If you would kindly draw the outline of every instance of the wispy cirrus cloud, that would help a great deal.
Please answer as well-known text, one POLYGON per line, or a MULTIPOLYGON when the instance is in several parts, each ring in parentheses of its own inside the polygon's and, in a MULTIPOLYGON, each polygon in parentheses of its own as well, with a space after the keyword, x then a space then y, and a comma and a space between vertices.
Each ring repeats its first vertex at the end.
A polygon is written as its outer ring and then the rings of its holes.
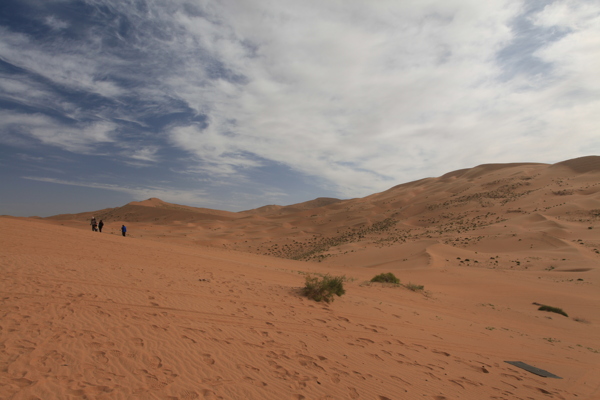
POLYGON ((0 111, 0 141, 7 143, 11 143, 11 139, 17 136, 24 137, 35 140, 36 145, 40 143, 45 145, 56 146, 72 152, 83 153, 89 153, 94 149, 94 145, 101 143, 109 143, 115 141, 111 134, 116 126, 112 123, 104 121, 96 121, 77 127, 71 127, 45 115, 37 114, 24 114, 4 111, 0 111))
POLYGON ((21 69, 67 89, 89 92, 108 97, 113 97, 122 93, 122 89, 110 81, 104 79, 105 72, 103 68, 104 63, 101 57, 88 57, 88 53, 94 51, 93 43, 85 43, 72 47, 65 47, 64 43, 58 42, 43 43, 21 33, 16 33, 0 28, 0 34, 4 38, 0 42, 0 53, 3 59, 10 61, 11 65, 21 69))

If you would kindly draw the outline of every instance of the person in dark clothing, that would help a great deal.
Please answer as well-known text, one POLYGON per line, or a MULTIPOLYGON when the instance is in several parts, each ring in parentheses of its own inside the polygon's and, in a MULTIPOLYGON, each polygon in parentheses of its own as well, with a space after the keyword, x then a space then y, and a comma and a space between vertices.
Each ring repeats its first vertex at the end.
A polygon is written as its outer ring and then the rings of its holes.
POLYGON ((121 229, 122 233, 122 236, 126 236, 126 234, 127 230, 125 225, 122 225, 121 229))
POLYGON ((104 225, 103 220, 100 220, 98 224, 98 228, 100 233, 102 232, 102 229, 104 225))
POLYGON ((97 223, 95 217, 92 217, 91 221, 90 223, 92 227, 92 231, 97 231, 97 223))

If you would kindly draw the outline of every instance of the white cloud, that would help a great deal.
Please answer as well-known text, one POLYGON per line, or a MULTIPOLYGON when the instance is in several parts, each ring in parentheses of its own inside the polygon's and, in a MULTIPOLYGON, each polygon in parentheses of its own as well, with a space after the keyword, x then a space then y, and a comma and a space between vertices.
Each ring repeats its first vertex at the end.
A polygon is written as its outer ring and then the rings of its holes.
POLYGON ((106 97, 114 97, 125 93, 113 82, 103 80, 106 74, 105 66, 109 62, 108 55, 104 54, 100 57, 93 53, 98 53, 98 48, 93 48, 93 43, 82 43, 78 45, 71 45, 68 49, 54 45, 35 41, 23 34, 11 32, 4 28, 0 27, 0 56, 14 65, 39 75, 49 80, 72 90, 83 90, 99 94, 106 97))
MULTIPOLYGON (((545 46, 536 53, 538 57, 554 66, 557 77, 562 80, 556 86, 565 86, 591 93, 597 98, 600 87, 600 41, 600 4, 591 2, 567 1, 558 1, 545 7, 543 11, 533 20, 539 26, 550 28, 561 28, 567 30, 566 34, 559 40, 545 46)), ((572 93, 578 95, 581 93, 572 93)))
POLYGON ((47 116, 38 114, 24 114, 6 111, 0 111, 0 139, 4 139, 10 136, 12 131, 17 131, 24 135, 34 138, 47 145, 56 146, 68 151, 80 153, 86 153, 92 150, 94 144, 113 142, 112 133, 115 128, 115 124, 108 122, 96 122, 87 124, 76 128, 65 125, 47 116))
POLYGON ((124 151, 123 155, 134 160, 145 162, 149 162, 154 163, 160 160, 156 154, 159 149, 159 146, 137 146, 127 146, 131 148, 124 151))
MULTIPOLYGON (((401 179, 404 166, 420 162, 421 152, 429 153, 432 159, 444 148, 436 148, 436 141, 455 128, 446 124, 466 119, 464 115, 488 110, 495 105, 486 95, 494 89, 487 88, 499 72, 494 62, 494 54, 512 38, 507 23, 520 9, 509 2, 415 2, 349 3, 348 7, 338 8, 315 2, 290 4, 285 2, 268 7, 225 7, 211 12, 219 14, 213 23, 204 18, 178 15, 178 20, 199 43, 226 67, 246 78, 240 83, 220 79, 202 87, 193 87, 195 73, 172 80, 173 90, 200 112, 209 114, 209 128, 201 132, 190 127, 173 129, 172 135, 178 145, 195 153, 203 160, 210 159, 208 152, 220 153, 245 151, 289 166, 298 171, 322 177, 338 185, 345 195, 358 191, 364 194, 389 184, 389 180, 401 179), (249 54, 247 42, 256 49, 249 54)), ((236 165, 225 158, 224 163, 236 165)))
POLYGON ((68 27, 69 25, 68 23, 60 19, 55 16, 49 16, 45 18, 44 22, 51 28, 55 30, 62 30, 68 27))
POLYGON ((202 165, 196 168, 202 169, 206 172, 220 174, 233 174, 240 168, 244 168, 257 167, 261 165, 259 162, 243 156, 240 152, 245 151, 249 151, 243 146, 234 145, 237 137, 226 136, 214 130, 212 124, 207 129, 201 130, 195 126, 177 127, 173 128, 171 132, 171 138, 174 144, 186 149, 199 157, 202 161, 202 165))
POLYGON ((519 1, 434 1, 392 2, 350 2, 341 7, 321 2, 282 2, 249 6, 230 1, 210 10, 211 19, 178 14, 177 20, 209 54, 235 73, 246 78, 240 82, 219 79, 180 91, 182 82, 193 82, 194 70, 189 63, 189 76, 179 76, 172 89, 201 113, 209 114, 210 127, 203 131, 188 126, 171 131, 176 144, 198 155, 200 159, 235 167, 241 165, 213 154, 246 152, 287 165, 297 171, 326 179, 344 195, 362 195, 387 188, 391 181, 400 182, 481 163, 519 161, 557 161, 591 152, 589 138, 598 137, 596 108, 599 54, 597 6, 577 6, 578 2, 558 2, 546 8, 534 21, 549 28, 566 27, 573 31, 557 42, 546 43, 536 55, 552 66, 553 79, 520 76, 508 82, 498 79, 503 72, 495 55, 515 38, 510 24, 523 10, 519 1))
POLYGON ((0 98, 8 101, 12 101, 25 106, 33 108, 37 108, 47 110, 54 110, 60 113, 69 114, 76 112, 77 106, 70 102, 57 98, 57 96, 42 85, 36 82, 19 77, 4 77, 0 76, 0 98))

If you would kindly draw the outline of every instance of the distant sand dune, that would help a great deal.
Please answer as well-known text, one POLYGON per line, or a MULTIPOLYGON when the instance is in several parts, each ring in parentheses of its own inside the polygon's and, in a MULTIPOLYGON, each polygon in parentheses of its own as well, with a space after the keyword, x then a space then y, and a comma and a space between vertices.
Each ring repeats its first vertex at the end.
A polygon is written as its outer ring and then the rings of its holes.
POLYGON ((562 167, 566 167, 577 173, 584 174, 582 173, 596 172, 600 172, 600 157, 596 156, 588 156, 575 159, 569 160, 554 164, 553 168, 562 167))

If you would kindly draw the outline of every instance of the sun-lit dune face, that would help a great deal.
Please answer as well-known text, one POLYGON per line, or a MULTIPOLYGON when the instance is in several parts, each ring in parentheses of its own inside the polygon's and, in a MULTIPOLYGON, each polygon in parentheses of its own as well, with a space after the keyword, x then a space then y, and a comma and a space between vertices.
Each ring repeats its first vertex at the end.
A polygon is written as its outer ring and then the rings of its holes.
MULTIPOLYGON (((387 191, 360 199, 347 200, 311 209, 283 215, 279 209, 260 213, 265 219, 254 221, 238 230, 238 221, 229 223, 228 248, 286 258, 318 261, 331 265, 341 264, 361 266, 366 258, 377 259, 383 248, 400 249, 426 242, 462 248, 472 252, 494 252, 495 245, 504 252, 539 251, 561 248, 570 254, 579 254, 575 258, 569 257, 563 262, 587 262, 585 249, 568 239, 573 235, 589 235, 588 229, 598 218, 597 211, 600 207, 598 178, 600 173, 594 158, 586 157, 554 165, 520 163, 485 165, 444 175, 440 178, 432 178, 397 186, 387 191)), ((393 258, 399 268, 406 265, 405 256, 398 250, 393 258)), ((432 257, 421 257, 410 264, 416 267, 427 266, 432 257)), ((516 268, 507 263, 506 268, 516 268)))
POLYGON ((250 399, 395 399, 399 398, 462 399, 592 399, 600 393, 599 332, 600 316, 600 174, 594 157, 551 165, 535 164, 486 165, 398 186, 365 198, 348 200, 322 199, 290 206, 272 206, 236 213, 182 206, 151 199, 112 209, 41 219, 1 217, 0 244, 1 297, 0 398, 191 399, 195 398, 250 399), (345 276, 345 293, 330 303, 316 302, 301 295, 306 276, 345 276), (563 379, 544 378, 504 362, 521 361, 555 374, 563 379), (368 282, 380 273, 394 273, 400 285, 368 282), (102 233, 92 232, 88 223, 92 215, 106 222, 102 233), (538 310, 541 304, 561 309, 568 315, 538 310), (127 225, 127 238, 121 235, 122 224, 127 225))

